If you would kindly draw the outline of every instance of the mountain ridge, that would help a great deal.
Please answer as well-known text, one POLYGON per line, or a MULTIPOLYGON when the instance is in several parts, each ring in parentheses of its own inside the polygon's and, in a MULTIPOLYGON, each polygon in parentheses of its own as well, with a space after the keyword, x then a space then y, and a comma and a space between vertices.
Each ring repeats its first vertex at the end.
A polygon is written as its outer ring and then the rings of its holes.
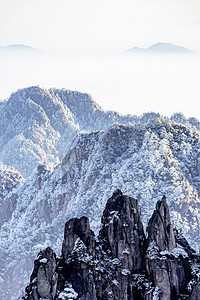
MULTIPOLYGON (((53 89, 43 89, 38 86, 34 86, 25 89, 21 89, 14 93, 6 100, 0 102, 0 111, 1 115, 0 126, 0 153, 1 161, 6 165, 11 166, 18 170, 26 179, 38 165, 45 163, 54 166, 59 163, 66 153, 69 146, 75 136, 82 131, 91 131, 104 130, 114 123, 118 123, 123 124, 140 122, 145 124, 154 118, 160 117, 160 113, 146 113, 139 117, 135 115, 121 115, 114 111, 105 111, 94 101, 90 95, 74 91, 53 89)), ((194 118, 186 119, 182 114, 178 113, 171 117, 171 119, 183 124, 196 131, 200 130, 200 124, 198 120, 194 118)))
POLYGON ((171 43, 158 42, 158 43, 152 45, 147 48, 135 47, 132 48, 127 50, 126 53, 144 54, 197 54, 196 52, 187 48, 171 43))
POLYGON ((42 53, 45 51, 38 49, 34 48, 30 46, 23 44, 12 44, 10 45, 4 46, 0 46, 0 50, 1 52, 16 53, 20 53, 20 52, 28 54, 29 53, 39 53, 37 54, 42 53))

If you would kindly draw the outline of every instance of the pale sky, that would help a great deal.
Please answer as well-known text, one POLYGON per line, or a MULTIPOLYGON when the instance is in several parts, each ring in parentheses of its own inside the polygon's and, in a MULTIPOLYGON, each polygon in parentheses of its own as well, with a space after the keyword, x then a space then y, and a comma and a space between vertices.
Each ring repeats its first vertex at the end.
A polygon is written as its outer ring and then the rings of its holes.
POLYGON ((110 54, 116 54, 136 46, 143 47, 148 47, 157 42, 167 42, 188 48, 200 53, 200 0, 0 0, 0 46, 15 44, 24 44, 36 48, 58 53, 63 52, 69 55, 55 55, 36 57, 15 56, 10 53, 8 57, 0 55, 0 99, 8 98, 10 94, 20 88, 36 85, 46 88, 53 87, 74 90, 91 94, 95 101, 105 109, 111 109, 120 112, 140 115, 145 112, 155 111, 165 115, 170 115, 178 111, 183 112, 187 117, 194 116, 200 119, 200 56, 191 59, 183 57, 178 59, 164 58, 130 58, 110 54), (93 54, 93 56, 72 56, 68 53, 82 53, 93 54), (104 56, 98 54, 109 54, 104 56))
POLYGON ((123 51, 128 48, 135 46, 147 47, 159 41, 170 42, 193 49, 200 52, 200 0, 0 0, 0 45, 4 46, 10 44, 26 44, 36 48, 58 51, 77 52, 98 52, 103 53, 123 51))

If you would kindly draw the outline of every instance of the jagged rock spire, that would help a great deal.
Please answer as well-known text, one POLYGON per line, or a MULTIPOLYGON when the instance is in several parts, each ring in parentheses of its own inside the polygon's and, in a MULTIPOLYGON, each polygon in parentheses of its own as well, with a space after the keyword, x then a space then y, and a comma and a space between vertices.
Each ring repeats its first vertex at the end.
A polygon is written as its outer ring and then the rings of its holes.
POLYGON ((148 237, 148 244, 152 243, 150 242, 155 242, 157 246, 158 246, 160 250, 167 250, 171 251, 176 246, 174 233, 170 218, 169 209, 167 204, 165 194, 162 199, 162 200, 158 201, 156 205, 156 210, 154 210, 153 214, 149 221, 147 229, 148 237))
POLYGON ((27 295, 31 295, 29 297, 21 298, 24 299, 37 300, 42 298, 47 299, 54 299, 54 298, 56 294, 57 287, 58 277, 57 271, 56 256, 52 249, 49 247, 39 253, 37 258, 34 263, 34 269, 30 278, 30 283, 28 287, 27 285, 26 291, 27 295))
POLYGON ((119 189, 114 192, 112 196, 108 201, 104 210, 102 218, 102 223, 103 227, 101 231, 101 237, 106 240, 111 251, 113 258, 117 257, 121 259, 125 268, 132 270, 138 270, 142 268, 143 262, 142 258, 144 249, 145 237, 143 227, 141 220, 139 208, 137 200, 131 197, 124 195, 119 189), (124 253, 129 253, 129 255, 124 255, 124 253))
POLYGON ((184 285, 186 281, 185 268, 182 262, 179 262, 175 259, 171 259, 167 260, 166 257, 162 257, 162 251, 169 254, 176 246, 174 233, 173 228, 171 224, 169 211, 165 195, 163 198, 157 202, 156 206, 156 210, 154 210, 153 214, 149 221, 147 229, 148 237, 147 241, 148 247, 146 255, 146 268, 148 276, 152 278, 154 285, 160 289, 161 293, 159 299, 162 300, 178 299, 180 293, 183 289, 184 285), (180 272, 181 276, 177 274, 180 272))
POLYGON ((78 218, 74 218, 68 221, 65 225, 64 238, 62 248, 62 255, 65 260, 66 261, 73 250, 77 239, 79 239, 83 242, 86 247, 89 254, 94 254, 95 243, 93 231, 90 229, 89 220, 87 217, 84 216, 79 219, 78 218))
POLYGON ((199 291, 200 258, 192 252, 186 240, 182 237, 176 238, 177 243, 181 248, 175 248, 175 240, 165 196, 157 204, 147 228, 148 241, 145 237, 139 211, 138 202, 133 198, 124 195, 120 190, 116 190, 108 201, 102 216, 102 228, 97 239, 94 238, 94 232, 90 229, 88 217, 74 218, 66 222, 61 258, 56 258, 52 250, 48 248, 39 254, 39 258, 35 261, 34 270, 31 276, 31 282, 26 289, 26 295, 21 299, 28 300, 38 300, 42 298, 52 300, 70 299, 93 300, 132 300, 136 299, 147 300, 176 300, 181 299, 200 300, 199 291), (192 261, 195 266, 192 270, 192 261))

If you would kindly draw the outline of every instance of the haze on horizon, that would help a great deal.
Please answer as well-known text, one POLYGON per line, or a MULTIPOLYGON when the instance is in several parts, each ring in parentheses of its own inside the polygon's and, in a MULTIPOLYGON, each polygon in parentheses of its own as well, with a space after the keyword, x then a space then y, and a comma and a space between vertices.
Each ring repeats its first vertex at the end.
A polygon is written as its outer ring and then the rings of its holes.
POLYGON ((157 42, 170 42, 193 49, 195 51, 200 52, 200 2, 197 0, 159 0, 64 0, 2 0, 0 6, 0 45, 5 46, 11 44, 25 44, 36 48, 61 52, 92 53, 106 53, 123 51, 134 46, 143 47, 147 47, 157 42))
POLYGON ((111 109, 123 113, 140 114, 150 111, 158 112, 164 115, 170 115, 178 111, 183 112, 187 117, 194 116, 200 119, 200 93, 199 89, 200 67, 200 61, 199 57, 153 57, 126 57, 118 54, 135 46, 146 48, 158 42, 173 43, 200 53, 200 1, 172 0, 114 0, 34 0, 2 0, 0 6, 0 46, 16 44, 22 44, 47 51, 40 55, 26 55, 22 56, 13 54, 6 55, 0 54, 0 78, 1 82, 0 99, 4 99, 17 89, 33 85, 38 85, 45 88, 54 87, 81 91, 91 94, 94 100, 105 109, 111 109))

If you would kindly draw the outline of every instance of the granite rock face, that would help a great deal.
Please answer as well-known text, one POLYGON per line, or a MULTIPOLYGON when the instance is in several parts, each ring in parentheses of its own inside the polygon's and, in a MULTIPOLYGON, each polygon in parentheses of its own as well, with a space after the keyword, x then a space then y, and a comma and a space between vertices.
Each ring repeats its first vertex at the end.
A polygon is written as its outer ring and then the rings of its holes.
POLYGON ((0 214, 0 227, 11 218, 13 211, 15 210, 18 196, 15 192, 11 192, 21 184, 25 181, 22 175, 17 171, 12 168, 9 168, 0 162, 0 205, 1 209, 0 214))
POLYGON ((82 241, 86 247, 89 254, 93 254, 94 256, 95 248, 94 232, 90 229, 89 221, 87 217, 83 217, 79 219, 75 218, 68 221, 65 226, 64 237, 62 249, 62 255, 65 261, 66 261, 73 250, 75 244, 79 239, 81 243, 82 241))
POLYGON ((38 258, 35 260, 34 265, 34 269, 30 279, 30 283, 28 287, 26 289, 27 294, 29 294, 29 298, 28 299, 34 300, 38 300, 42 298, 47 299, 55 299, 56 292, 57 288, 58 275, 56 271, 57 267, 56 260, 56 256, 52 249, 48 247, 43 251, 42 251, 38 254, 38 258))
POLYGON ((134 271, 141 270, 143 266, 143 262, 145 238, 142 221, 141 221, 138 203, 138 201, 128 196, 124 196, 120 190, 116 190, 113 195, 108 201, 106 205, 105 209, 103 213, 102 220, 103 227, 100 233, 102 239, 110 251, 111 251, 112 257, 118 257, 121 261, 124 268, 134 271))
POLYGON ((49 299, 65 299, 98 300, 102 299, 109 300, 137 300, 170 300, 181 299, 196 300, 200 299, 199 293, 200 287, 199 279, 200 273, 200 258, 190 246, 178 230, 174 229, 171 223, 169 211, 165 196, 157 203, 156 208, 148 224, 146 237, 144 231, 137 200, 122 194, 121 190, 116 190, 108 201, 102 216, 102 226, 97 238, 90 228, 88 217, 74 218, 66 222, 62 250, 61 258, 56 258, 54 252, 49 248, 39 253, 39 258, 35 261, 34 270, 31 276, 30 283, 22 299, 28 300, 49 299))
POLYGON ((153 214, 149 221, 147 229, 148 237, 148 243, 155 242, 156 244, 159 248, 159 250, 163 251, 167 250, 170 251, 174 249, 176 245, 175 242, 175 238, 172 225, 171 224, 169 211, 165 196, 163 196, 162 200, 157 202, 156 206, 156 210, 154 210, 153 214))

